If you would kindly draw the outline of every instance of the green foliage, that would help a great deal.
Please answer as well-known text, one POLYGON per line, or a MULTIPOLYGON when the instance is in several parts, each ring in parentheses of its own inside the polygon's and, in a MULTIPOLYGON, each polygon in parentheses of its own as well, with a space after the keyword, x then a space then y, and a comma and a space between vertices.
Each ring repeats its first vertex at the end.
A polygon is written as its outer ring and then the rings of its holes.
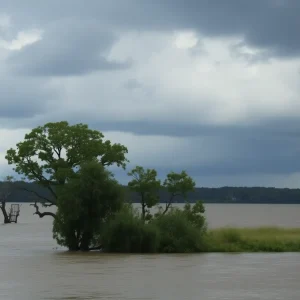
POLYGON ((180 196, 181 196, 186 199, 187 197, 188 192, 190 192, 194 191, 195 186, 195 182, 184 170, 180 173, 170 172, 165 180, 163 184, 164 188, 168 191, 170 195, 167 203, 166 204, 165 209, 163 213, 165 214, 171 206, 173 202, 175 197, 180 196))
POLYGON ((168 192, 175 196, 177 195, 181 195, 186 198, 188 192, 193 191, 195 187, 195 183, 193 179, 184 171, 180 173, 170 172, 167 176, 167 177, 164 182, 164 187, 168 188, 168 192))
POLYGON ((142 166, 136 166, 133 170, 128 173, 128 176, 131 176, 133 178, 128 184, 129 189, 135 192, 139 195, 142 208, 142 219, 144 220, 151 219, 150 210, 148 210, 159 202, 159 198, 158 194, 161 186, 161 182, 157 178, 157 172, 153 169, 149 169, 145 170, 142 166))
POLYGON ((159 243, 159 233, 156 227, 151 224, 145 224, 131 206, 126 206, 109 221, 104 230, 101 239, 104 245, 104 249, 109 252, 134 253, 150 253, 157 252, 158 247, 159 243))
POLYGON ((30 133, 25 135, 24 141, 20 142, 16 145, 16 149, 10 149, 7 151, 6 158, 9 164, 15 166, 14 170, 19 174, 22 174, 27 180, 37 182, 50 190, 54 199, 54 203, 57 196, 52 186, 62 185, 71 177, 81 164, 87 161, 97 160, 104 166, 115 165, 125 167, 127 160, 125 156, 128 151, 126 147, 120 144, 113 144, 109 141, 103 141, 104 136, 100 131, 89 129, 87 125, 83 124, 70 125, 65 121, 54 123, 48 123, 33 129, 30 133))
POLYGON ((59 245, 65 246, 72 250, 88 250, 92 247, 95 247, 95 239, 101 231, 103 225, 115 212, 119 211, 122 206, 123 200, 123 189, 113 177, 111 173, 104 169, 102 164, 93 161, 82 164, 80 170, 74 176, 70 178, 66 184, 58 189, 58 197, 57 204, 58 208, 53 228, 53 236, 57 241, 59 245))
POLYGON ((192 224, 196 227, 203 231, 206 231, 206 220, 204 215, 205 211, 205 208, 202 202, 201 201, 197 201, 195 204, 191 205, 190 203, 186 203, 184 207, 183 213, 189 221, 192 224))
POLYGON ((133 210, 131 205, 126 206, 109 221, 103 232, 102 239, 106 251, 110 252, 139 253, 152 253, 156 252, 165 253, 183 253, 204 251, 205 247, 204 242, 204 237, 206 233, 205 220, 204 215, 200 215, 205 211, 201 202, 200 202, 194 210, 192 206, 187 206, 184 210, 172 209, 167 214, 161 214, 147 223, 143 222, 137 211, 133 210))
POLYGON ((151 222, 159 229, 160 235, 160 243, 159 252, 166 253, 179 253, 198 252, 203 250, 203 237, 205 233, 204 228, 201 228, 196 224, 190 221, 186 212, 178 209, 173 208, 167 213, 159 216, 151 222))

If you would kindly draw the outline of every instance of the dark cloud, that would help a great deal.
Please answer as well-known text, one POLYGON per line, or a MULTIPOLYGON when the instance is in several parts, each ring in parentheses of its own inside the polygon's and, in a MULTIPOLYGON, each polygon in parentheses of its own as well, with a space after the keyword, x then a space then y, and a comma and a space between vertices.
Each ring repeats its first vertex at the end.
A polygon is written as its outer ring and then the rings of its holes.
MULTIPOLYGON (((245 39, 246 43, 266 50, 272 56, 300 56, 300 41, 298 31, 300 24, 299 12, 300 8, 300 0, 229 0, 225 1, 213 0, 167 0, 163 1, 155 0, 151 1, 145 0, 116 0, 104 1, 92 0, 87 3, 77 0, 66 0, 62 2, 57 0, 47 1, 47 5, 43 1, 31 0, 22 2, 14 0, 5 0, 0 5, 1 10, 13 15, 16 14, 16 19, 28 24, 39 24, 71 17, 78 17, 79 24, 82 20, 96 20, 101 28, 107 28, 119 30, 125 29, 152 30, 195 29, 201 33, 210 36, 226 36, 237 35, 245 39)), ((61 28, 57 27, 57 34, 60 34, 61 28)))
MULTIPOLYGON (((165 174, 171 170, 178 171, 186 169, 192 177, 206 177, 213 178, 217 176, 261 176, 265 174, 279 174, 283 176, 300 172, 300 121, 296 119, 277 119, 257 125, 245 126, 216 126, 188 124, 177 122, 156 123, 151 121, 137 122, 104 122, 72 116, 68 116, 64 116, 57 114, 48 114, 38 119, 29 121, 23 121, 23 127, 34 127, 49 121, 67 120, 71 123, 88 123, 91 128, 104 132, 115 131, 131 133, 144 136, 148 135, 151 142, 151 135, 170 136, 183 138, 181 143, 189 145, 185 147, 170 148, 170 156, 174 157, 174 163, 163 167, 160 162, 156 162, 155 156, 159 158, 160 144, 153 145, 153 149, 158 149, 151 152, 141 144, 141 151, 145 151, 145 157, 140 161, 132 160, 129 169, 137 164, 158 169, 160 174, 165 174), (212 159, 208 157, 210 152, 214 153, 212 159), (178 164, 176 160, 187 162, 178 164)), ((114 169, 116 176, 121 178, 124 174, 114 169)), ((128 144, 128 148, 140 146, 128 144)), ((120 142, 118 139, 112 142, 120 142)))
MULTIPOLYGON (((144 122, 111 124, 97 123, 90 125, 103 131, 127 131, 145 135, 145 134, 180 137, 192 148, 192 151, 185 152, 181 149, 171 149, 169 154, 178 157, 192 156, 193 162, 180 166, 177 170, 187 168, 190 173, 194 176, 215 176, 226 175, 230 176, 256 174, 287 174, 300 172, 300 121, 295 119, 282 119, 280 120, 273 120, 260 125, 244 126, 223 126, 185 125, 180 123, 158 124, 144 122), (220 153, 220 158, 205 161, 205 157, 209 151, 220 153)), ((153 167, 161 168, 162 173, 168 172, 158 165, 153 167)))
MULTIPOLYGON (((186 152, 181 149, 170 149, 170 155, 180 158, 189 156, 186 165, 163 167, 150 161, 149 157, 145 157, 145 161, 134 163, 156 168, 162 175, 172 170, 186 169, 193 177, 234 176, 256 174, 288 174, 300 172, 300 122, 296 119, 281 119, 275 118, 256 125, 212 126, 179 121, 174 113, 174 121, 159 122, 153 117, 137 116, 138 121, 120 121, 113 119, 109 122, 101 120, 101 115, 95 120, 79 111, 78 115, 67 112, 51 111, 48 106, 49 100, 59 98, 36 77, 41 76, 58 76, 81 75, 100 70, 118 70, 130 67, 130 63, 108 61, 107 55, 122 31, 135 30, 142 32, 147 30, 152 31, 195 30, 200 34, 211 37, 239 36, 242 42, 232 46, 232 56, 241 56, 250 62, 266 61, 271 57, 278 57, 282 58, 300 56, 300 39, 298 34, 300 4, 300 0, 208 0, 112 0, 108 1, 92 0, 85 2, 81 0, 47 1, 30 0, 26 1, 5 0, 0 2, 0 11, 11 15, 13 23, 18 30, 10 29, 9 34, 14 34, 19 30, 38 28, 44 30, 44 35, 42 40, 11 55, 7 61, 7 67, 13 69, 16 74, 36 75, 35 80, 27 76, 0 80, 1 95, 0 106, 0 124, 6 127, 32 127, 51 121, 66 119, 73 123, 78 122, 89 123, 91 127, 104 131, 130 132, 140 135, 155 135, 181 137, 193 150, 186 152), (257 54, 242 53, 241 48, 249 45, 256 47, 260 50, 257 54), (214 159, 205 159, 210 151, 220 155, 214 159), (16 118, 13 123, 3 124, 10 118, 16 118)), ((134 77, 138 74, 131 74, 132 79, 120 81, 123 88, 138 94, 139 90, 145 91, 148 82, 141 83, 134 77)), ((100 90, 98 106, 105 105, 105 101, 113 101, 124 96, 112 93, 114 97, 100 101, 103 97, 100 90)), ((190 50, 191 55, 201 54, 204 49, 200 43, 196 48, 190 50)), ((160 145, 155 145, 157 152, 152 155, 159 155, 160 145)), ((122 111, 122 106, 116 103, 116 107, 122 111)), ((179 115, 184 114, 184 104, 181 110, 179 115)), ((216 65, 223 63, 216 60, 216 65)))
POLYGON ((110 61, 104 57, 108 50, 109 51, 116 39, 112 33, 102 31, 98 23, 90 21, 86 22, 77 20, 64 20, 51 25, 46 28, 42 40, 23 48, 19 51, 13 52, 7 61, 8 65, 13 70, 15 74, 22 74, 40 76, 57 76, 80 75, 99 70, 118 70, 130 67, 130 62, 120 62, 110 61))
POLYGON ((0 88, 1 92, 0 105, 0 118, 10 119, 27 118, 31 118, 38 114, 45 113, 48 109, 48 105, 49 101, 55 102, 59 100, 56 90, 46 85, 44 81, 38 80, 34 80, 22 78, 14 77, 6 77, 4 78, 0 78, 0 88))

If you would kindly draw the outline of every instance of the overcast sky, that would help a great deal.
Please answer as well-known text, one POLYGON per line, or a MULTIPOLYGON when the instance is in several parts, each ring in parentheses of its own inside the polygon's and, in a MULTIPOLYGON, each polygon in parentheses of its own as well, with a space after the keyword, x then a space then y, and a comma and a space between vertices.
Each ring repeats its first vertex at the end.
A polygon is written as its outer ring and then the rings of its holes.
MULTIPOLYGON (((157 169, 161 178, 169 171, 186 170, 195 178, 198 186, 255 186, 300 187, 300 0, 294 0, 150 0, 43 0, 1 0, 0 8, 0 176, 12 172, 4 157, 7 149, 23 139, 25 133, 35 126, 51 121, 67 120, 72 123, 83 122, 103 132, 106 138, 125 144, 129 150, 130 167, 137 165, 157 169)), ((118 171, 116 176, 125 183, 125 174, 118 171)))

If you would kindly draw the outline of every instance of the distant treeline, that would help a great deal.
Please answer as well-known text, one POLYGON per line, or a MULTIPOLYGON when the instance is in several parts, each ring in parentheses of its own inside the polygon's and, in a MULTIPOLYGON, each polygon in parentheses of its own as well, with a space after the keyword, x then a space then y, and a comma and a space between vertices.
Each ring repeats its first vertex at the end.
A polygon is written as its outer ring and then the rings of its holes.
MULTIPOLYGON (((188 201, 193 202, 201 200, 205 203, 272 203, 285 204, 283 203, 292 204, 300 204, 300 189, 286 189, 255 187, 223 187, 219 188, 196 188, 195 192, 188 194, 188 201)), ((47 197, 51 197, 51 196, 48 190, 36 184, 20 182, 15 182, 9 187, 11 193, 7 200, 10 202, 34 202, 34 195, 23 189, 32 190, 41 195, 47 197)), ((138 202, 138 197, 136 194, 132 193, 127 190, 126 193, 127 198, 132 200, 134 202, 138 202)), ((169 197, 168 193, 162 190, 160 193, 161 202, 167 202, 169 197)), ((0 182, 0 191, 7 190, 8 188, 3 182, 0 182)), ((174 202, 181 203, 185 201, 182 197, 174 198, 174 202)))

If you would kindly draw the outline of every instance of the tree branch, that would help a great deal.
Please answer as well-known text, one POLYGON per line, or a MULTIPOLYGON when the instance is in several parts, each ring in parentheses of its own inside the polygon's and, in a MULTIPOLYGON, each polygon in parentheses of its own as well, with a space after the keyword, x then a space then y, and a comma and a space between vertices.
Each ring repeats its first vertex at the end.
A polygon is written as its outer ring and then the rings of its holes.
POLYGON ((43 218, 45 216, 53 216, 51 217, 56 218, 56 214, 51 212, 43 212, 43 213, 39 211, 39 207, 37 203, 37 202, 34 203, 29 205, 36 207, 35 208, 36 210, 34 214, 32 215, 37 215, 41 218, 43 218))
POLYGON ((50 206, 55 205, 54 201, 50 200, 49 198, 45 197, 34 191, 26 188, 24 187, 19 188, 28 192, 32 193, 37 196, 37 197, 42 199, 45 200, 45 201, 50 203, 51 204, 42 203, 43 206, 46 207, 50 206))
MULTIPOLYGON (((51 185, 51 181, 50 181, 45 177, 43 175, 39 175, 31 166, 30 169, 30 170, 33 175, 42 183, 45 182, 47 183, 46 187, 47 187, 54 197, 55 198, 57 198, 57 196, 53 189, 52 189, 51 185)), ((30 162, 31 162, 29 158, 26 158, 28 166, 30 166, 30 162)))
POLYGON ((180 196, 182 194, 180 193, 172 193, 170 197, 168 202, 166 204, 165 209, 162 214, 165 215, 169 209, 172 204, 174 199, 176 196, 180 196))

